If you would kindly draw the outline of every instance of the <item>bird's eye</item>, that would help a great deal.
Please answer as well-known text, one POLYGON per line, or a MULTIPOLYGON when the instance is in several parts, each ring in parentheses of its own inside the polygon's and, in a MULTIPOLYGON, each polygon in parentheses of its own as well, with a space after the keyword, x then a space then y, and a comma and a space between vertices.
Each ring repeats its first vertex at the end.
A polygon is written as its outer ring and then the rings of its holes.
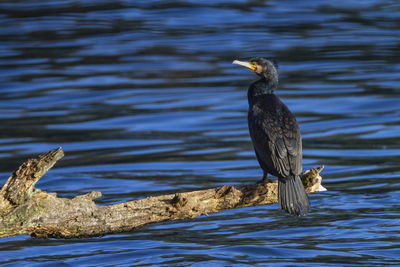
POLYGON ((253 62, 250 63, 253 65, 257 65, 257 63, 253 61, 253 62))

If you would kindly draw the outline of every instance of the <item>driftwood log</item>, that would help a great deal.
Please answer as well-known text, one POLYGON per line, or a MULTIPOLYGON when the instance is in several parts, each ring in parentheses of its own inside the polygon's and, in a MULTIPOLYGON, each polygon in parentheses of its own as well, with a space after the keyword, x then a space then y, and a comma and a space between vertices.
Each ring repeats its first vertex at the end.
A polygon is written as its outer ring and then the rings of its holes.
MULTIPOLYGON (((277 182, 261 182, 256 184, 235 186, 227 185, 217 188, 167 195, 150 197, 118 204, 103 206, 97 206, 93 200, 103 196, 100 192, 93 192, 70 199, 57 197, 56 193, 48 193, 35 188, 36 183, 64 154, 63 149, 59 148, 40 155, 35 159, 30 159, 23 163, 9 178, 0 191, 0 237, 4 237, 25 234, 37 237, 68 238, 94 236, 130 231, 147 224, 165 221, 192 218, 229 209, 268 204, 277 202, 277 182)), ((319 167, 303 173, 302 178, 307 193, 325 191, 321 184, 322 179, 319 174, 324 167, 319 167)))

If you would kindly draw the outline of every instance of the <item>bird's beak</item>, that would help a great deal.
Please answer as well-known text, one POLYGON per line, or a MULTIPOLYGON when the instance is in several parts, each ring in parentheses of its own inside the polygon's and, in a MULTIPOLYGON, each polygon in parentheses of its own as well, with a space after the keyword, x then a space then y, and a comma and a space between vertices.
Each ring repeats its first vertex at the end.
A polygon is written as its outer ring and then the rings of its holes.
POLYGON ((235 64, 243 66, 248 68, 253 71, 254 71, 258 68, 257 67, 256 65, 253 65, 248 62, 241 61, 237 60, 235 60, 231 63, 234 64, 235 64))

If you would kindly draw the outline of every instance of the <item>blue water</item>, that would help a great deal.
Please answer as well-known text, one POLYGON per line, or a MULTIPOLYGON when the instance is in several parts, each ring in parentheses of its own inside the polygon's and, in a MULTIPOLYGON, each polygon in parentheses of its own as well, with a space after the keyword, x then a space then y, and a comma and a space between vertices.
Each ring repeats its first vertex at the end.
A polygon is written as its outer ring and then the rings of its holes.
POLYGON ((311 195, 312 212, 304 218, 294 218, 282 213, 275 204, 227 211, 187 220, 150 225, 133 232, 96 238, 61 240, 17 236, 0 239, 0 264, 20 266, 66 265, 100 266, 120 265, 141 266, 271 266, 400 265, 400 5, 397 0, 389 1, 182 1, 4 1, 0 2, 0 184, 25 159, 62 145, 66 155, 36 186, 41 189, 70 198, 96 189, 104 194, 98 204, 109 204, 156 195, 214 187, 226 184, 252 183, 262 177, 248 135, 246 116, 247 108, 246 89, 256 76, 245 69, 231 64, 232 60, 260 56, 277 58, 280 64, 280 87, 277 93, 297 116, 303 135, 304 169, 324 165, 323 182, 329 191, 311 195))

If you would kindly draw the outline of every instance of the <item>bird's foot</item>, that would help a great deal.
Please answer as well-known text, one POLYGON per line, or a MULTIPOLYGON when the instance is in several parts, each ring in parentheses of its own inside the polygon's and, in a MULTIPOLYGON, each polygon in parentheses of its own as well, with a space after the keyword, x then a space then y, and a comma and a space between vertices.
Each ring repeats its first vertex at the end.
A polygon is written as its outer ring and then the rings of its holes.
POLYGON ((267 184, 271 182, 271 180, 269 180, 267 175, 264 175, 262 179, 256 183, 259 184, 267 184))

